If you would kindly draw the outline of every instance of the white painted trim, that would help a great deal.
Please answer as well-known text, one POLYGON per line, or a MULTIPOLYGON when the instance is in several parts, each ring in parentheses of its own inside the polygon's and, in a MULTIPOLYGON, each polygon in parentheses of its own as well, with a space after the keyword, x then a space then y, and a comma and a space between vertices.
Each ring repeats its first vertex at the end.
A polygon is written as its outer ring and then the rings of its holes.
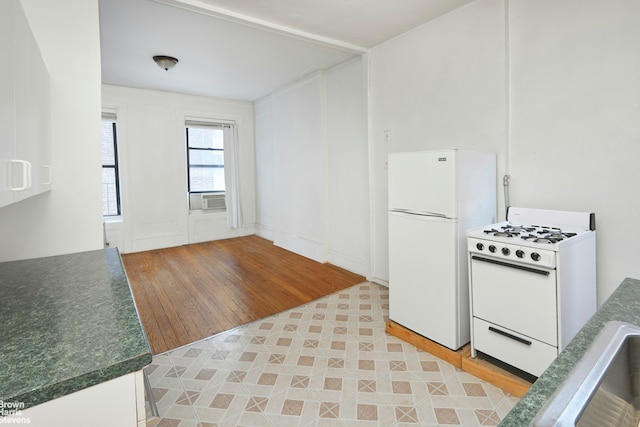
POLYGON ((374 157, 376 152, 373 131, 372 115, 373 109, 372 105, 371 82, 371 54, 367 54, 363 56, 363 83, 365 87, 364 93, 366 110, 366 134, 368 149, 368 161, 369 169, 368 173, 369 187, 369 252, 369 265, 368 276, 371 276, 371 281, 382 284, 376 277, 377 272, 376 265, 376 259, 377 242, 375 232, 377 223, 376 220, 375 210, 377 195, 375 189, 375 166, 374 157))
POLYGON ((363 276, 367 276, 368 264, 367 260, 351 256, 351 255, 339 251, 331 250, 327 252, 327 262, 333 265, 363 276))
POLYGON ((387 280, 374 276, 370 276, 372 277, 367 277, 367 280, 371 282, 376 283, 380 285, 384 286, 388 288, 389 287, 389 283, 387 280))
POLYGON ((141 238, 132 238, 130 242, 130 246, 126 252, 137 252, 180 246, 188 243, 185 238, 186 234, 182 233, 178 234, 170 234, 164 235, 148 236, 141 238))
POLYGON ((299 236, 284 232, 280 230, 276 230, 274 234, 275 239, 273 244, 295 253, 311 259, 321 263, 326 262, 325 255, 325 248, 324 244, 303 236, 299 236))
POLYGON ((256 227, 255 234, 272 242, 274 241, 275 237, 275 228, 272 226, 267 226, 263 224, 257 224, 256 227))
POLYGON ((335 48, 348 53, 362 54, 368 52, 367 48, 355 45, 335 39, 299 30, 260 19, 215 6, 202 0, 153 0, 157 2, 208 15, 231 22, 238 23, 292 37, 335 48))

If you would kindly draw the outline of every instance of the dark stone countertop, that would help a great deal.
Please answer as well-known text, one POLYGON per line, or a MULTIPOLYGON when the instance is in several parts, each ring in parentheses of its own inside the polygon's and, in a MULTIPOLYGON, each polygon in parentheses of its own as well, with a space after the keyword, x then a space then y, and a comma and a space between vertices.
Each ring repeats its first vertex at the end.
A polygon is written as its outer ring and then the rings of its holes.
POLYGON ((151 350, 140 321, 118 250, 116 248, 27 260, 0 263, 0 326, 0 400, 7 402, 24 402, 24 409, 80 390, 141 369, 151 362, 151 350))
POLYGON ((630 278, 626 278, 578 333, 569 344, 532 386, 529 391, 516 405, 499 425, 503 427, 527 427, 556 389, 568 376, 571 371, 584 354, 605 324, 610 321, 621 321, 640 326, 640 280, 630 278))

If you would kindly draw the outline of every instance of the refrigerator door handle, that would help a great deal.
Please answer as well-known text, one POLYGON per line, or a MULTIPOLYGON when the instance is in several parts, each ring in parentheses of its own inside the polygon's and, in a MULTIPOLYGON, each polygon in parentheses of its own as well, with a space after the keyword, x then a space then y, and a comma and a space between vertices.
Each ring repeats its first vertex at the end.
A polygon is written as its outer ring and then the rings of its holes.
POLYGON ((419 211, 408 209, 399 209, 395 208, 390 210, 391 213, 397 213, 413 215, 434 217, 446 219, 454 219, 450 217, 448 217, 444 214, 435 212, 423 211, 419 211))

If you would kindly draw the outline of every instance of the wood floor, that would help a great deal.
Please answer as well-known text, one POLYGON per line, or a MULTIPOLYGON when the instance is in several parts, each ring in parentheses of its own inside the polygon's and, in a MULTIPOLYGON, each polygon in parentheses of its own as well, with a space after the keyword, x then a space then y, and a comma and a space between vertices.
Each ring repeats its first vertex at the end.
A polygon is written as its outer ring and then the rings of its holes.
POLYGON ((275 246, 269 241, 256 236, 238 238, 122 255, 123 260, 143 325, 147 333, 153 354, 159 354, 229 329, 308 302, 364 281, 364 277, 328 264, 321 264, 275 246))

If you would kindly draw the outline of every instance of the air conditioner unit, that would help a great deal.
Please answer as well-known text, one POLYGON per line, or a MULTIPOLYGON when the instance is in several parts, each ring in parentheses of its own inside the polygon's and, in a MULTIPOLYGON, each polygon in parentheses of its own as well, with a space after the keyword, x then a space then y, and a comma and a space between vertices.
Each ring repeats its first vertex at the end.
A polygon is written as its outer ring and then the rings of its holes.
POLYGON ((226 210, 225 198, 225 194, 202 194, 201 198, 202 208, 204 210, 222 211, 226 210))

